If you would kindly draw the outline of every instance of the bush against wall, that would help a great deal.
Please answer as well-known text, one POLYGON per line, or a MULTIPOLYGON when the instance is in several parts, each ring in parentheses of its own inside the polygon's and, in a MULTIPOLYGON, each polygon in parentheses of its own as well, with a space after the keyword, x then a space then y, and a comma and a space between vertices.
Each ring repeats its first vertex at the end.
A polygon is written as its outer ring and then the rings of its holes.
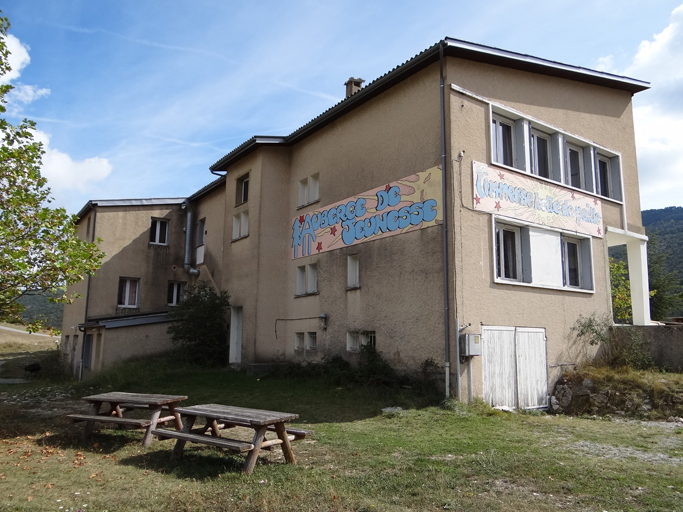
POLYGON ((207 364, 226 364, 228 360, 228 331, 225 318, 230 305, 228 291, 217 292, 210 284, 204 281, 199 281, 196 285, 188 286, 182 301, 170 311, 170 316, 173 321, 168 330, 172 343, 184 347, 187 355, 191 361, 207 364))

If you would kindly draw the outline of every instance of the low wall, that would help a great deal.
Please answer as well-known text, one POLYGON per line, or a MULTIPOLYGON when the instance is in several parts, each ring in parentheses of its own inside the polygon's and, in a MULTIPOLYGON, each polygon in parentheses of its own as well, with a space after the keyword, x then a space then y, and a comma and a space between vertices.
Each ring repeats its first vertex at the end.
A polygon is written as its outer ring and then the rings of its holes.
POLYGON ((659 325, 651 326, 616 326, 611 329, 611 335, 619 342, 623 342, 626 336, 629 336, 631 332, 637 332, 642 334, 650 343, 650 352, 657 366, 676 372, 683 372, 683 326, 659 325))

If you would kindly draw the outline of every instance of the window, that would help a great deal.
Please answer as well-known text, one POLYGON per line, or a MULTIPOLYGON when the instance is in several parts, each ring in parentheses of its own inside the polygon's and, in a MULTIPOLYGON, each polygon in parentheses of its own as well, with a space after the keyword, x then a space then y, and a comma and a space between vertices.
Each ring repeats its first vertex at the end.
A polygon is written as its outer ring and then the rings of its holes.
POLYGON ((520 229, 516 227, 496 224, 496 276, 502 279, 520 280, 521 276, 521 244, 520 229))
POLYGON ((85 334, 83 342, 82 351, 82 369, 86 370, 91 368, 93 338, 93 334, 85 334))
POLYGON ((249 180, 249 173, 237 178, 236 187, 236 197, 235 204, 238 205, 248 202, 249 180))
POLYGON ((531 171, 532 173, 545 178, 550 178, 551 161, 550 158, 550 137, 547 135, 532 129, 531 134, 531 171))
POLYGON ((164 245, 168 245, 168 239, 169 221, 161 219, 154 219, 154 217, 151 221, 150 238, 149 242, 152 244, 164 245))
POLYGON ((514 142, 513 137, 514 137, 513 122, 494 116, 492 120, 492 139, 493 161, 505 165, 512 167, 514 163, 513 146, 514 142))
POLYGON ((184 289, 184 283, 176 282, 168 282, 167 301, 168 306, 175 306, 182 302, 184 289))
POLYGON ((300 207, 319 201, 319 174, 317 173, 309 177, 304 179, 299 182, 299 187, 298 206, 300 207))
POLYGON ((514 226, 496 222, 495 229, 495 274, 497 282, 529 284, 535 286, 560 289, 565 288, 573 288, 593 291, 592 269, 591 238, 568 237, 557 231, 529 226, 514 226))
POLYGON ((118 307, 129 308, 134 308, 138 307, 138 301, 139 279, 135 278, 122 278, 119 279, 118 296, 118 307))
POLYGON ((249 219, 248 218, 248 213, 246 211, 233 216, 233 230, 232 239, 235 240, 246 237, 248 234, 249 219))
POLYGON ((597 193, 605 197, 612 197, 612 191, 610 171, 610 160, 598 154, 597 159, 597 164, 596 168, 597 174, 597 193))
POLYGON ((361 346, 369 345, 375 348, 375 343, 376 337, 374 331, 365 331, 361 332, 355 331, 348 331, 347 334, 347 351, 354 352, 359 351, 361 346))
POLYGON ((315 294, 318 292, 317 285, 317 264, 310 264, 297 267, 297 277, 296 296, 303 296, 311 294, 315 294))
POLYGON ((314 350, 316 349, 317 339, 317 332, 307 332, 306 339, 306 346, 307 350, 314 350))
POLYGON ((347 289, 355 289, 360 288, 359 271, 359 255, 357 254, 347 256, 347 289))
POLYGON ((304 349, 304 333, 302 332, 296 332, 295 334, 294 345, 294 349, 298 351, 304 349))
POLYGON ((368 345, 374 348, 376 347, 376 335, 375 331, 366 331, 361 333, 361 337, 360 342, 362 347, 363 346, 368 345))
POLYGON ((583 163, 583 149, 568 143, 567 143, 566 146, 566 172, 565 183, 577 188, 584 188, 583 163))

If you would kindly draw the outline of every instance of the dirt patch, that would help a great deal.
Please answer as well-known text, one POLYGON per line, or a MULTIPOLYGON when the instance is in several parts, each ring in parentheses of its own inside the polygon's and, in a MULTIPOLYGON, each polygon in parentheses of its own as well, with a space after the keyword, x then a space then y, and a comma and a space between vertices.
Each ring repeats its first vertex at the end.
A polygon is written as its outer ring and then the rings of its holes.
POLYGON ((581 441, 568 445, 575 450, 587 453, 594 456, 618 460, 625 460, 629 458, 635 458, 640 461, 658 464, 668 464, 678 466, 683 463, 683 458, 679 457, 672 457, 662 453, 648 452, 629 447, 618 447, 610 445, 588 441, 581 441))

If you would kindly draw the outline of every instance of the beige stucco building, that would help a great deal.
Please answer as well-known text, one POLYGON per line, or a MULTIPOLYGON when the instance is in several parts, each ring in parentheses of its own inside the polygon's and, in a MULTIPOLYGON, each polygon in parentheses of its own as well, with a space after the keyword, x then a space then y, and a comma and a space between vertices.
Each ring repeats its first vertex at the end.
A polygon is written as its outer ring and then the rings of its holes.
POLYGON ((580 362, 587 354, 572 341, 570 330, 580 315, 611 313, 607 246, 627 244, 636 324, 649 324, 646 240, 641 222, 631 95, 649 87, 645 82, 447 38, 366 86, 358 78, 347 81, 347 98, 287 137, 255 136, 209 167, 219 178, 187 199, 92 201, 80 212, 80 231, 83 237, 101 237, 106 258, 98 275, 74 287, 84 297, 66 308, 63 345, 78 377, 124 358, 168 349, 166 311, 181 299, 183 286, 202 278, 231 294, 229 361, 243 365, 308 360, 340 353, 353 360, 362 344, 372 342, 395 368, 412 371, 429 357, 450 369, 445 374, 448 388, 462 397, 481 396, 495 405, 542 407, 564 364, 580 362), (459 331, 476 335, 461 347, 457 342, 459 331))

